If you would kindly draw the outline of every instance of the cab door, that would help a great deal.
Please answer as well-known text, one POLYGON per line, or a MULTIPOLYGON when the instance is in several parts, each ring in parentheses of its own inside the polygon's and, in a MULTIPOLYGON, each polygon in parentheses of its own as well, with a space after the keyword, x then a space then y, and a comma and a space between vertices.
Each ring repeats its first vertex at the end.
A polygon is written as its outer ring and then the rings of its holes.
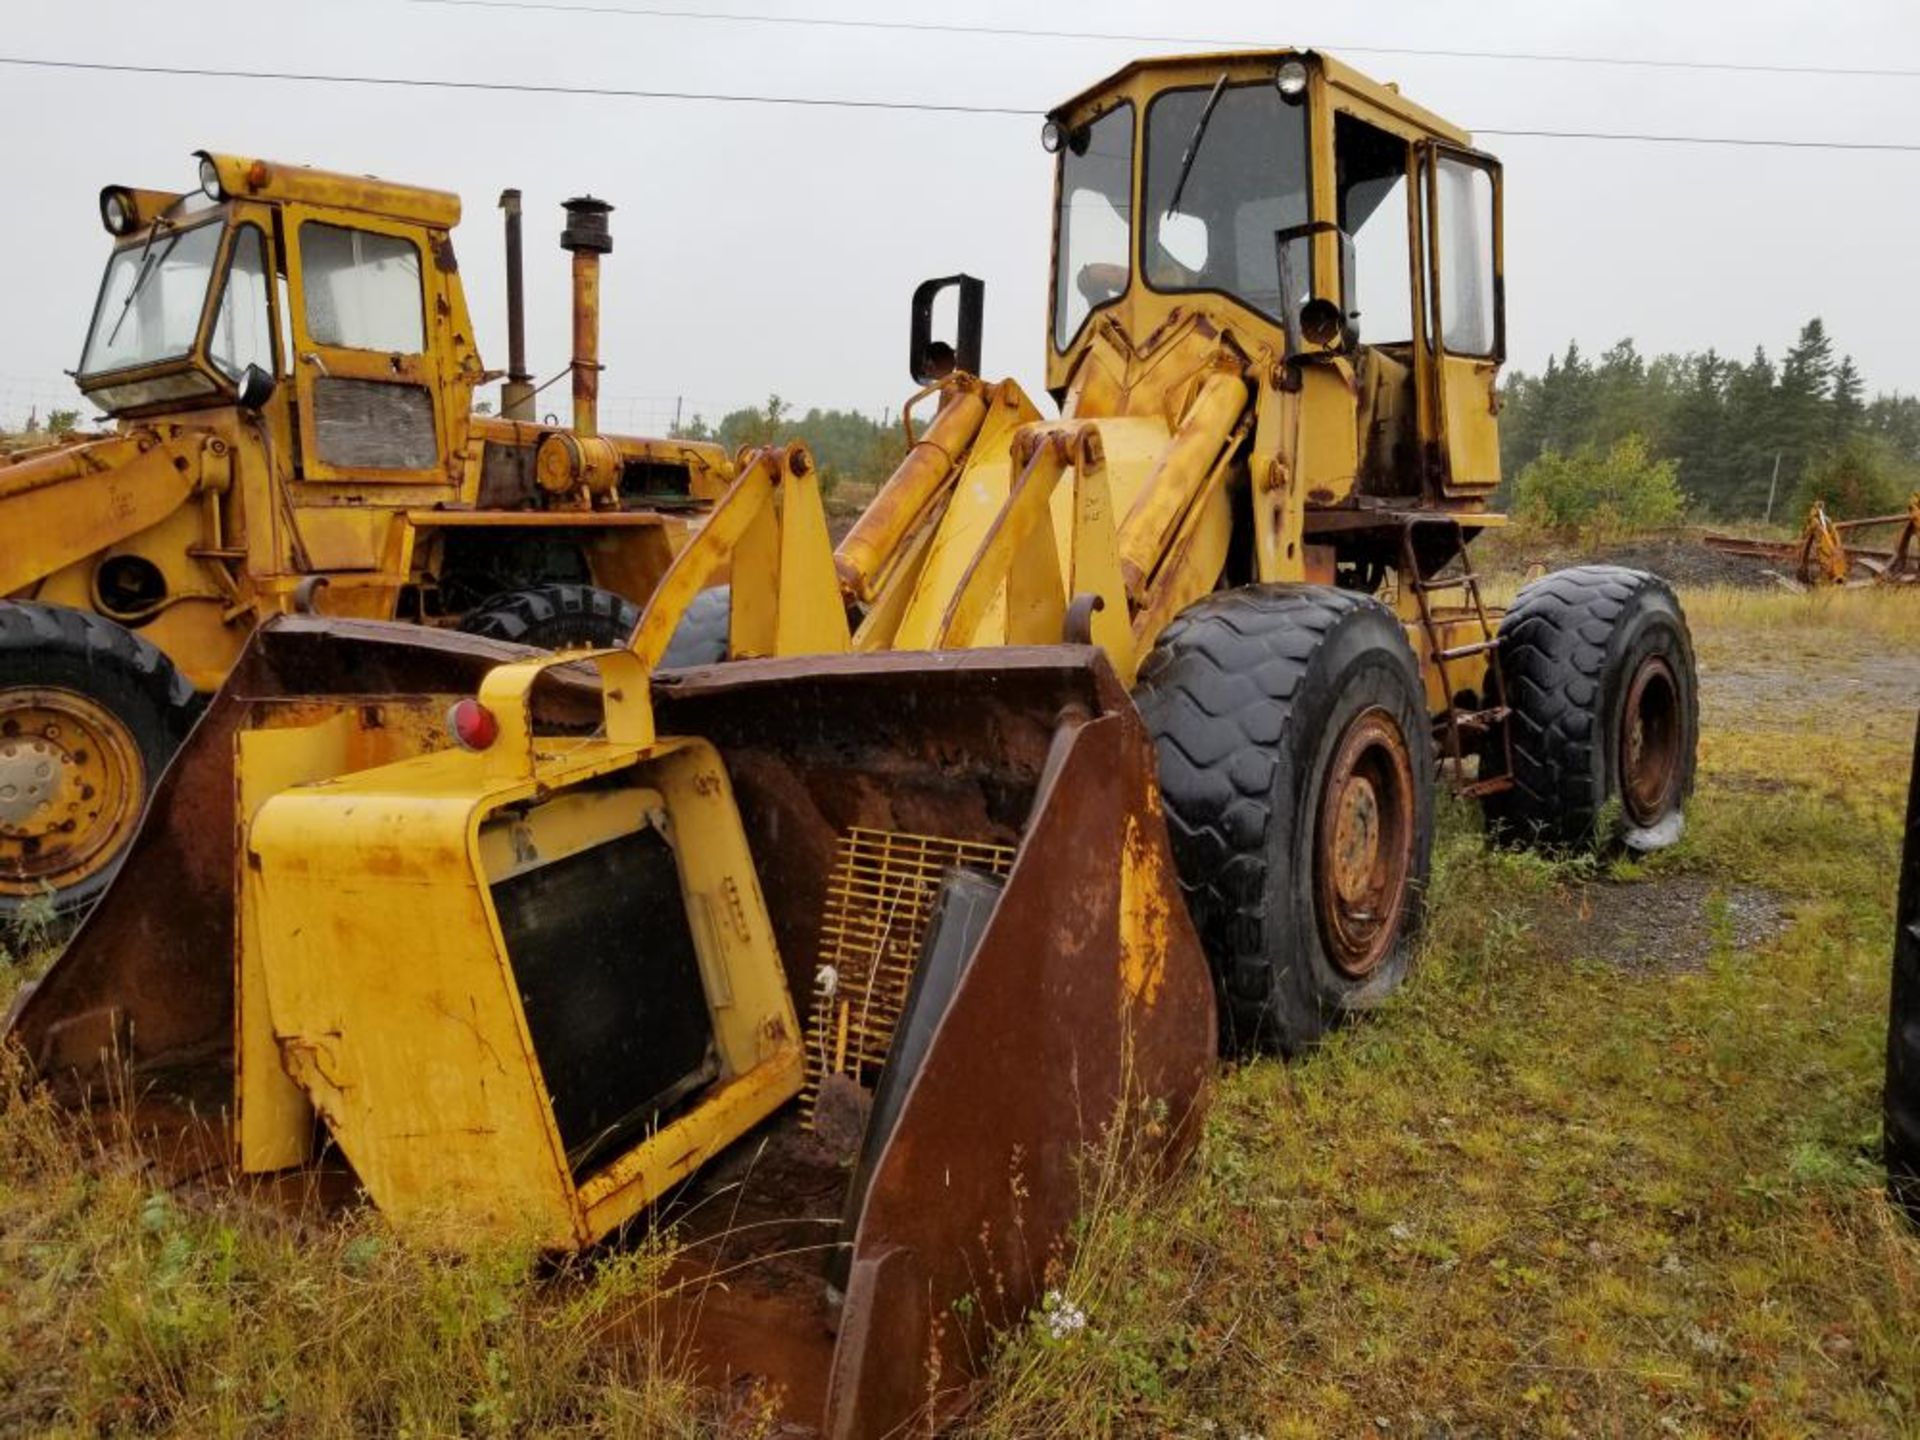
POLYGON ((1429 350, 1433 408, 1443 460, 1437 482, 1448 497, 1484 495, 1500 482, 1497 406, 1498 371, 1505 352, 1501 170, 1496 160, 1480 153, 1428 140, 1419 149, 1426 240, 1427 344, 1429 350))
POLYGON ((309 481, 447 484, 445 386, 442 364, 430 342, 430 290, 435 279, 420 229, 372 218, 289 204, 285 211, 293 358, 303 478, 309 481))

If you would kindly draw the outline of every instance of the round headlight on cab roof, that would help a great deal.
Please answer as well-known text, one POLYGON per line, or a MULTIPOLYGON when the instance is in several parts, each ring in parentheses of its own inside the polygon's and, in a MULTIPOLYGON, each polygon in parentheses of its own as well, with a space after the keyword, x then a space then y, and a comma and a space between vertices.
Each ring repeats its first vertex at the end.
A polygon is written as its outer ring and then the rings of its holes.
POLYGON ((1283 97, 1289 100, 1296 100, 1304 95, 1308 85, 1309 73, 1306 65, 1300 60, 1289 60, 1278 68, 1275 78, 1276 86, 1283 97))
POLYGON ((1066 146, 1066 131, 1059 121, 1049 118, 1042 125, 1041 138, 1043 149, 1050 154, 1057 154, 1066 146))
POLYGON ((123 236, 133 229, 137 221, 137 213, 128 193, 120 189, 110 188, 103 191, 100 200, 101 215, 104 227, 114 236, 123 236))
POLYGON ((226 197, 220 178, 218 167, 210 156, 202 154, 199 160, 199 182, 201 190, 210 200, 219 201, 226 197))

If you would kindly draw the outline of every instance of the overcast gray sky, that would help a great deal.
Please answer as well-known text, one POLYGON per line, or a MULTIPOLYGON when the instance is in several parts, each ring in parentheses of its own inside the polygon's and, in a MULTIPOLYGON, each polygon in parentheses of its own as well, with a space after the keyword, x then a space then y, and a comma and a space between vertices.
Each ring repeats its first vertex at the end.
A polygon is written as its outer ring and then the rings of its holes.
MULTIPOLYGON (((605 424, 644 430, 665 425, 677 396, 710 416, 777 391, 800 406, 895 407, 911 387, 904 370, 908 292, 920 277, 965 269, 988 280, 985 368, 1040 391, 1050 175, 1036 114, 1135 56, 1179 45, 835 28, 607 13, 648 3, 691 11, 1090 30, 1320 45, 1467 127, 1654 132, 1920 144, 1920 78, 1753 74, 1357 53, 1356 46, 1513 51, 1920 71, 1920 5, 1913 0, 1552 0, 1372 0, 1364 6, 1112 0, 1096 5, 979 0, 962 10, 921 0, 580 0, 600 13, 463 8, 414 1, 66 0, 9 6, 0 55, 69 60, 1030 107, 1036 117, 842 110, 0 68, 0 133, 7 136, 8 225, 1 232, 0 423, 73 394, 68 382, 108 244, 95 209, 101 184, 189 188, 195 148, 219 149, 457 189, 467 204, 457 243, 487 363, 506 363, 497 192, 518 185, 528 205, 530 348, 542 379, 566 362, 566 263, 557 246, 560 199, 587 190, 615 202, 616 248, 605 271, 605 424)), ((1920 390, 1920 155, 1482 138, 1507 164, 1511 361, 1532 370, 1571 338, 1595 350, 1629 334, 1645 349, 1781 350, 1816 312, 1875 389, 1920 390)))

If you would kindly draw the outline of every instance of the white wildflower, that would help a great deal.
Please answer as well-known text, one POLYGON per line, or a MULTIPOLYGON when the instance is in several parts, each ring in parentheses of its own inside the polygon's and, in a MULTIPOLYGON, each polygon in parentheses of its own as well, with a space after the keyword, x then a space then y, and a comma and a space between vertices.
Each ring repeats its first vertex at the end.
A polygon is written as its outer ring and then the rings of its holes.
POLYGON ((1058 1290, 1048 1290, 1043 1299, 1042 1315, 1049 1333, 1054 1340, 1063 1340, 1085 1328, 1087 1323, 1086 1313, 1058 1290))

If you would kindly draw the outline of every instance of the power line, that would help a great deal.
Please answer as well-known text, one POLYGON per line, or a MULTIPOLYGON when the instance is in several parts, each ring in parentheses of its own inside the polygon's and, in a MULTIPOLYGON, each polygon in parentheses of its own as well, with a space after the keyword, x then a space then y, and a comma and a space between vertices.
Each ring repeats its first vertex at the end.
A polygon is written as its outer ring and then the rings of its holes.
MULTIPOLYGON (((1038 118, 1043 112, 1022 107, 951 104, 832 97, 644 89, 370 75, 224 69, 210 67, 154 65, 0 56, 0 66, 137 75, 528 94, 573 97, 653 100, 1038 118)), ((1468 126, 1480 135, 1599 142, 1680 144, 1827 151, 1920 153, 1920 143, 1838 141, 1757 137, 1572 131, 1468 126)))
POLYGON ((756 104, 783 106, 1039 117, 1040 112, 1028 108, 829 97, 786 96, 427 78, 227 69, 209 67, 153 65, 0 56, 0 65, 119 74, 457 90, 496 93, 502 92, 581 97, 756 104))
POLYGON ((1468 127, 1475 136, 1487 136, 1666 144, 1684 144, 1740 147, 1839 151, 1920 153, 1920 143, 1827 141, 1728 136, 1694 136, 1645 133, 1596 132, 1480 127, 1468 127))
MULTIPOLYGON (((968 35, 1028 39, 1050 39, 1231 49, 1277 48, 1272 40, 1063 30, 926 21, 862 19, 565 2, 561 0, 409 0, 413 3, 492 9, 606 15, 730 23, 968 35)), ((1661 59, 1635 57, 1339 44, 1315 48, 1359 54, 1767 74, 1817 75, 1857 78, 1920 78, 1920 69, 1661 59)))

